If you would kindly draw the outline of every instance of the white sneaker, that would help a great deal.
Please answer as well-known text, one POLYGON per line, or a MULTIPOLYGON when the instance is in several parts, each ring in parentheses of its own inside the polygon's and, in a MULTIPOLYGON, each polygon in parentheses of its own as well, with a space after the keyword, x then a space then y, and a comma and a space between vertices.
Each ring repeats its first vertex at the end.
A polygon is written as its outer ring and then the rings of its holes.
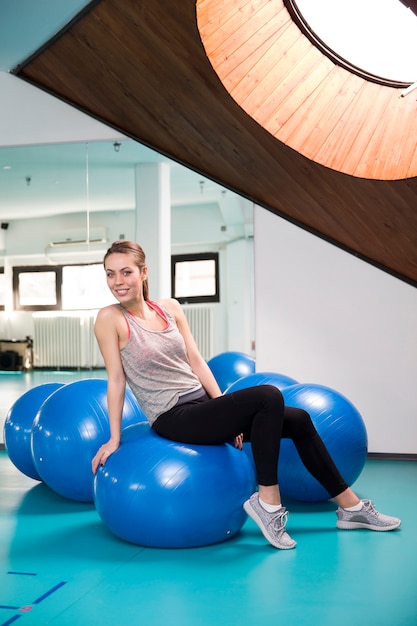
POLYGON ((296 546, 296 542, 290 538, 285 529, 289 514, 285 507, 281 507, 277 512, 270 513, 263 508, 259 501, 259 496, 256 491, 243 505, 245 511, 259 527, 263 534, 270 544, 279 549, 291 549, 296 546))
POLYGON ((348 511, 338 506, 336 513, 338 520, 336 524, 339 529, 359 529, 361 528, 378 531, 388 531, 397 529, 401 523, 400 519, 382 514, 377 511, 370 500, 363 500, 363 508, 358 511, 348 511))

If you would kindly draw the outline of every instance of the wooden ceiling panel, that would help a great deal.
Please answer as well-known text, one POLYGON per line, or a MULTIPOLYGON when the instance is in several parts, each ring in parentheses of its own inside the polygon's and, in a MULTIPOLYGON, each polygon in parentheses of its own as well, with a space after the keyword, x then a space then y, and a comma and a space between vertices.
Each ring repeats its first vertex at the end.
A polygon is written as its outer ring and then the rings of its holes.
MULTIPOLYGON (((392 135, 388 140, 384 130, 389 127, 391 118, 395 117, 396 131, 395 142, 401 147, 417 114, 415 97, 402 97, 404 86, 393 87, 370 81, 358 75, 361 87, 357 88, 346 81, 344 91, 336 89, 331 73, 350 75, 350 71, 341 65, 331 68, 336 59, 330 61, 329 75, 323 80, 319 74, 313 72, 306 77, 302 70, 296 77, 296 82, 301 88, 297 90, 295 99, 281 79, 284 74, 302 62, 306 54, 305 44, 311 40, 310 53, 323 62, 327 58, 309 35, 290 18, 288 28, 283 29, 258 60, 256 69, 246 72, 244 66, 235 69, 233 85, 228 74, 229 58, 234 56, 244 43, 248 53, 259 49, 259 42, 269 43, 267 32, 275 21, 277 10, 281 22, 286 11, 284 0, 274 0, 268 12, 252 11, 253 0, 224 0, 223 8, 229 16, 234 9, 233 19, 229 18, 221 28, 210 31, 207 16, 212 0, 197 0, 197 13, 203 44, 214 69, 236 102, 274 136, 299 152, 325 166, 356 176, 378 179, 398 179, 417 174, 411 167, 417 152, 417 142, 402 154, 401 161, 390 163, 392 135), (284 102, 269 119, 265 118, 258 103, 266 92, 272 96, 281 95, 284 102), (335 105, 330 118, 323 124, 322 107, 312 105, 318 92, 322 92, 325 99, 335 105), (297 133, 289 133, 285 127, 289 108, 297 122, 297 133), (308 143, 311 124, 315 125, 317 140, 315 144, 308 143), (212 50, 214 40, 225 53, 220 59, 212 50), (358 120, 367 122, 362 126, 360 135, 355 134, 358 120), (305 124, 307 110, 310 117, 310 124, 305 124), (272 65, 271 58, 279 61, 272 65), (353 148, 347 153, 349 143, 353 148)), ((291 0, 286 0, 293 11, 291 0)))
MULTIPOLYGON (((381 180, 355 177, 310 160, 272 135, 245 111, 228 92, 206 55, 198 27, 195 0, 180 0, 168 3, 163 0, 102 0, 18 70, 16 74, 137 140, 174 159, 404 280, 417 286, 417 179, 381 180)), ((337 156, 336 138, 344 122, 344 115, 354 107, 351 89, 359 91, 365 88, 322 56, 313 59, 312 45, 302 42, 303 55, 296 60, 293 46, 287 45, 286 53, 291 59, 290 66, 283 66, 281 57, 276 60, 277 74, 289 92, 265 95, 256 101, 258 114, 263 116, 262 102, 267 103, 267 119, 277 118, 289 137, 298 137, 302 145, 312 153, 322 150, 330 159, 337 156), (311 90, 309 79, 320 84, 331 81, 330 100, 325 98, 325 90, 311 90), (291 109, 303 93, 308 95, 303 117, 291 109), (318 131, 328 119, 334 120, 325 142, 321 142, 318 131), (321 119, 314 121, 311 115, 313 102, 321 106, 321 119), (302 124, 308 124, 308 134, 299 135, 302 124)), ((268 51, 259 38, 250 48, 237 47, 230 57, 215 39, 215 30, 233 22, 234 33, 239 28, 232 10, 225 15, 225 2, 204 0, 201 4, 207 6, 207 22, 201 30, 205 37, 212 31, 211 42, 227 70, 227 78, 238 88, 237 71, 239 67, 248 75, 259 60, 258 52, 268 51)), ((415 164, 416 125, 413 120, 402 151, 391 139, 403 116, 401 104, 390 122, 376 126, 373 140, 376 146, 384 135, 390 138, 392 160, 400 172, 404 154, 410 155, 409 172, 415 164)), ((353 152, 352 138, 361 136, 363 125, 353 127, 349 139, 343 138, 344 160, 350 160, 357 170, 362 165, 353 152)), ((278 32, 288 32, 295 26, 287 22, 288 14, 281 9, 274 12, 281 22, 268 30, 271 43, 278 32)), ((264 13, 281 2, 264 2, 245 6, 249 16, 264 13)), ((375 100, 359 105, 381 111, 391 103, 378 95, 375 100)), ((386 165, 382 158, 377 170, 384 174, 386 165)))

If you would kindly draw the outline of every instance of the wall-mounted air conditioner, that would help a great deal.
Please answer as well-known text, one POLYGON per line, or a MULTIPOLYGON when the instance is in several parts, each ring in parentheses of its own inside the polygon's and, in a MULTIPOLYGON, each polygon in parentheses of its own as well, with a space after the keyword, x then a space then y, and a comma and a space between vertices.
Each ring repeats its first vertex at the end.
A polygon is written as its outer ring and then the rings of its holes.
POLYGON ((107 236, 105 227, 95 227, 90 229, 89 233, 86 233, 86 229, 67 229, 53 236, 45 249, 45 254, 49 262, 53 264, 72 263, 89 263, 100 262, 108 246, 107 236))
POLYGON ((107 243, 106 227, 94 227, 87 232, 87 228, 73 229, 66 229, 52 236, 48 245, 52 247, 82 244, 103 244, 107 243))

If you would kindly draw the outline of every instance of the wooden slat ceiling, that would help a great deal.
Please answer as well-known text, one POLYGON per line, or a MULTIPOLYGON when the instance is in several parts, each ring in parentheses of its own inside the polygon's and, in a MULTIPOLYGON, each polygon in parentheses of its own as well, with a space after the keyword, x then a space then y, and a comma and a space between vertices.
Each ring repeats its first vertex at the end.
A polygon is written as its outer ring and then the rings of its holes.
MULTIPOLYGON (((336 171, 307 158, 275 137, 244 111, 223 85, 207 57, 197 23, 196 0, 178 0, 168 3, 164 0, 101 0, 70 27, 24 65, 16 70, 16 74, 154 149, 174 159, 404 280, 417 286, 417 179, 383 180, 360 178, 336 171)), ((301 63, 307 81, 312 61, 310 47, 300 40, 306 57, 301 63)), ((222 24, 221 1, 217 20, 222 24)), ((415 128, 410 140, 416 142, 415 128)))
POLYGON ((402 97, 405 87, 395 88, 367 80, 335 64, 309 41, 294 22, 282 0, 259 0, 255 3, 251 0, 197 0, 198 24, 204 47, 213 67, 229 93, 246 112, 275 137, 307 157, 323 165, 354 176, 387 180, 408 178, 417 174, 417 113, 416 98, 410 95, 402 97))

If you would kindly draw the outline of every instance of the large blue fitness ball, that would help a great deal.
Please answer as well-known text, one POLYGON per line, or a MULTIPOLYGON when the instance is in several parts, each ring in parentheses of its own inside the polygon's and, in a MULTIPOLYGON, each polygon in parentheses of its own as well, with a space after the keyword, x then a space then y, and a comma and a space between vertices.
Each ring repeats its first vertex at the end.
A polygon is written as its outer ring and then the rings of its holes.
POLYGON ((251 374, 255 372, 255 359, 247 354, 240 352, 231 351, 222 353, 210 359, 207 363, 221 390, 223 392, 233 383, 242 377, 251 374))
MULTIPOLYGON (((42 405, 34 421, 32 432, 32 452, 34 464, 41 478, 52 490, 69 499, 82 502, 93 502, 93 475, 91 469, 91 462, 99 447, 109 439, 110 433, 107 409, 107 381, 100 379, 86 379, 67 384, 54 392, 42 405)), ((124 426, 146 420, 142 411, 130 391, 126 390, 123 412, 123 422, 124 426)))
POLYGON ((31 442, 32 426, 37 413, 43 402, 56 390, 62 386, 62 383, 46 383, 30 389, 17 399, 10 409, 6 417, 4 428, 4 439, 5 445, 9 458, 16 468, 29 477, 38 480, 42 480, 34 465, 31 448, 31 442))
MULTIPOLYGON (((359 412, 349 400, 341 394, 330 388, 315 384, 300 384, 284 388, 282 391, 286 405, 301 408, 307 411, 310 415, 316 428, 340 472, 348 484, 352 485, 359 476, 364 467, 367 455, 367 434, 364 422, 359 412)), ((292 440, 282 439, 279 463, 279 479, 282 495, 301 501, 327 501, 331 496, 308 472, 301 461, 292 440)))
POLYGON ((162 548, 184 548, 202 546, 224 541, 237 533, 245 522, 246 515, 242 507, 244 501, 254 492, 256 485, 253 467, 247 456, 230 444, 207 446, 182 444, 159 437, 146 423, 124 428, 121 446, 98 471, 95 478, 94 497, 96 508, 104 524, 118 537, 137 545, 162 548))
POLYGON ((226 389, 226 393, 229 393, 250 387, 264 385, 268 384, 276 387, 281 391, 285 388, 291 385, 297 384, 298 381, 288 376, 282 374, 271 372, 258 372, 243 377, 232 384, 226 389))

